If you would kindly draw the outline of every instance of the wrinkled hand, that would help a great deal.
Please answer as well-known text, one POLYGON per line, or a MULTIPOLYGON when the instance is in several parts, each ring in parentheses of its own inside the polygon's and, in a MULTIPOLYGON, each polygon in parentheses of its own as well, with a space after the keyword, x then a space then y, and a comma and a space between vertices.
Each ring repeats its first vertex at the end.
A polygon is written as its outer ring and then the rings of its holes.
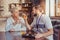
POLYGON ((17 23, 20 24, 21 23, 20 20, 17 20, 17 23))
POLYGON ((20 24, 21 23, 20 20, 18 20, 14 22, 13 25, 20 24))
POLYGON ((36 34, 35 38, 42 38, 43 36, 43 34, 38 34, 40 33, 36 34))
POLYGON ((18 22, 14 22, 13 25, 16 25, 17 23, 18 22))

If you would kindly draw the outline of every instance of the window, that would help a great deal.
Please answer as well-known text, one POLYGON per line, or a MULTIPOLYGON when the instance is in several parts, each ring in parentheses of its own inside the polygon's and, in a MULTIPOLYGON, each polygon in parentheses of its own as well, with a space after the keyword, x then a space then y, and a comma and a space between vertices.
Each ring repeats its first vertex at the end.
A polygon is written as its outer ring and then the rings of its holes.
POLYGON ((55 9, 56 7, 55 12, 55 16, 60 16, 60 0, 55 0, 55 9))

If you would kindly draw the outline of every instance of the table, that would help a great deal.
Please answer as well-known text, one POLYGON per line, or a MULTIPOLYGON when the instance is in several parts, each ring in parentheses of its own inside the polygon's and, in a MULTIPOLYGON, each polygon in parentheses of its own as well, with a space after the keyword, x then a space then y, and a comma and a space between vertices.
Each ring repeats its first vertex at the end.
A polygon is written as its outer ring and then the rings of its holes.
POLYGON ((33 39, 27 38, 23 38, 21 34, 19 33, 21 32, 0 32, 0 40, 35 40, 32 38, 33 39))

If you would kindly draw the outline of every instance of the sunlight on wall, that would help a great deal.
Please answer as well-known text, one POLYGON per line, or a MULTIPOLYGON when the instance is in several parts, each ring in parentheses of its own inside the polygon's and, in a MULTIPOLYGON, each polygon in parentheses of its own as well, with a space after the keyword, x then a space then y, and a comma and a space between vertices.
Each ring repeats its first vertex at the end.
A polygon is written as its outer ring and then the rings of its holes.
POLYGON ((46 0, 46 10, 45 11, 47 16, 55 16, 55 9, 54 4, 55 6, 55 0, 46 0))

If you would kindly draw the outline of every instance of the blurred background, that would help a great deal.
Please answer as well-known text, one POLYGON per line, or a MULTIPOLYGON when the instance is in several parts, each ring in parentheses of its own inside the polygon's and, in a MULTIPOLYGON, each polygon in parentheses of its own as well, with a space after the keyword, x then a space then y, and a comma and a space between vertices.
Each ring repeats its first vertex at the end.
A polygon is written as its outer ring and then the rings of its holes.
MULTIPOLYGON (((20 10, 20 14, 23 13, 24 13, 28 15, 28 20, 29 24, 31 24, 33 20, 32 11, 32 7, 35 5, 41 5, 44 11, 44 13, 50 17, 54 28, 54 34, 55 32, 54 36, 59 37, 58 35, 60 35, 60 30, 59 32, 60 28, 60 0, 0 0, 0 31, 4 31, 5 33, 5 29, 6 23, 7 18, 11 16, 10 10, 12 9, 10 8, 16 7, 20 10)), ((56 37, 55 39, 57 40, 56 37)))

